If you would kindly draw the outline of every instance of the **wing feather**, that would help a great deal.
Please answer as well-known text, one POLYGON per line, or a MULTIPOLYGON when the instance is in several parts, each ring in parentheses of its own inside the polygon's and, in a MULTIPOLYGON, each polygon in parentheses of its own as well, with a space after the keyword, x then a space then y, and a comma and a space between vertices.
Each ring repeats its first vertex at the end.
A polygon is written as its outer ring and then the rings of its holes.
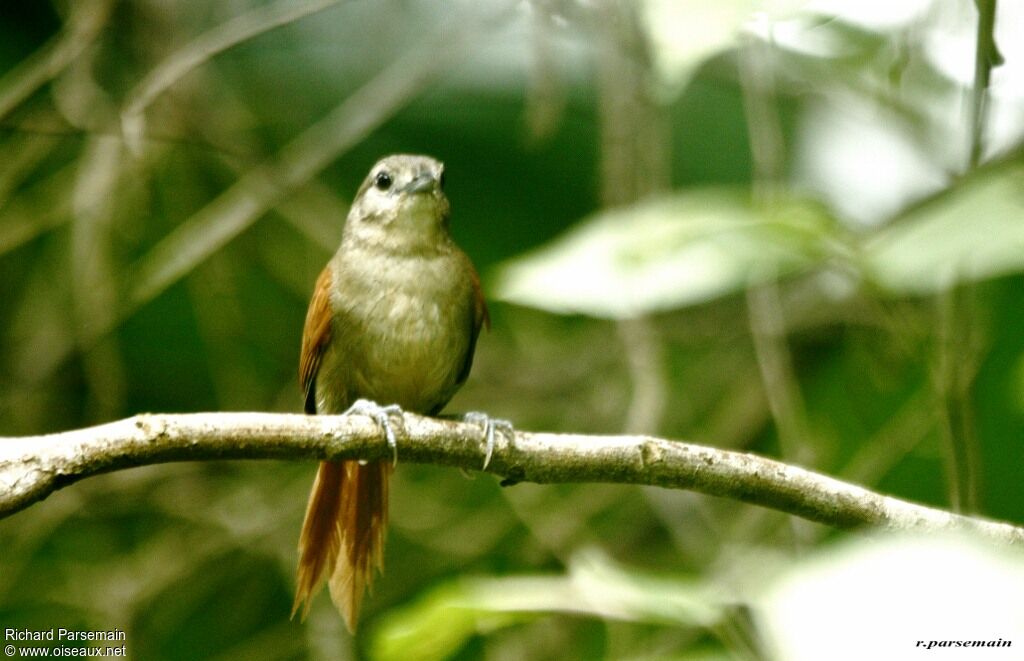
POLYGON ((317 280, 312 298, 306 315, 300 355, 299 384, 305 396, 305 411, 309 414, 316 414, 316 401, 315 386, 316 376, 320 366, 324 351, 331 337, 333 315, 329 296, 333 281, 332 271, 329 266, 323 270, 317 280))
POLYGON ((489 313, 483 294, 479 276, 474 267, 470 263, 469 270, 471 278, 474 300, 474 337, 479 334, 481 327, 485 326, 489 332, 491 325, 489 313))
MULTIPOLYGON (((479 277, 472 263, 467 263, 467 271, 470 276, 472 286, 473 308, 472 324, 469 345, 462 365, 455 384, 460 385, 466 381, 471 370, 478 336, 482 327, 491 328, 489 313, 483 294, 479 277)), ((468 256, 465 261, 469 262, 468 256)))

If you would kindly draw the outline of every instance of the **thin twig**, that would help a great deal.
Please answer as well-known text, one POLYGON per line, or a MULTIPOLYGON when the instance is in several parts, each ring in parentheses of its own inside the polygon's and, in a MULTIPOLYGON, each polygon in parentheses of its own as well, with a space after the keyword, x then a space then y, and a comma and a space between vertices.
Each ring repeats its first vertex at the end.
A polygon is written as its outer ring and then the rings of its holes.
POLYGON ((625 350, 625 355, 633 391, 625 420, 624 431, 630 433, 657 431, 665 412, 668 387, 664 367, 666 363, 664 343, 658 335, 656 325, 648 318, 641 318, 622 320, 616 325, 625 350))
MULTIPOLYGON (((604 206, 614 207, 633 203, 667 190, 670 177, 670 144, 664 110, 652 96, 653 67, 648 36, 636 5, 615 0, 606 0, 595 5, 594 30, 599 44, 597 54, 600 130, 601 197, 604 206)), ((668 386, 662 357, 664 346, 650 318, 641 318, 619 321, 618 327, 631 379, 632 395, 624 426, 626 432, 657 431, 664 415, 668 386)))
MULTIPOLYGON (((500 433, 488 472, 506 476, 506 482, 573 483, 595 482, 649 485, 691 490, 768 507, 841 528, 871 525, 894 529, 968 529, 996 541, 1024 546, 1024 528, 962 516, 886 496, 802 468, 758 456, 645 436, 609 436, 516 432, 513 437, 500 433)), ((293 460, 386 459, 392 452, 376 422, 365 416, 314 416, 262 413, 197 413, 193 414, 145 414, 94 427, 43 436, 0 439, 0 516, 7 516, 82 478, 105 472, 162 462, 231 459, 289 459, 293 460)), ((480 470, 486 450, 484 436, 475 424, 405 414, 394 416, 402 461, 480 470)))
POLYGON ((7 116, 41 87, 58 76, 70 64, 95 40, 107 21, 112 3, 108 0, 98 0, 94 2, 70 3, 70 16, 61 33, 0 78, 0 119, 7 116))
POLYGON ((149 72, 130 94, 122 114, 122 129, 130 148, 138 152, 145 131, 144 113, 156 98, 192 71, 207 62, 216 55, 250 39, 336 5, 341 0, 303 0, 295 3, 289 0, 258 7, 227 22, 216 26, 174 53, 149 72))
POLYGON ((992 68, 1001 64, 1003 60, 994 39, 996 4, 996 0, 975 0, 978 13, 975 60, 975 75, 971 94, 970 121, 970 139, 969 168, 974 169, 979 165, 984 149, 984 137, 988 92, 992 68))

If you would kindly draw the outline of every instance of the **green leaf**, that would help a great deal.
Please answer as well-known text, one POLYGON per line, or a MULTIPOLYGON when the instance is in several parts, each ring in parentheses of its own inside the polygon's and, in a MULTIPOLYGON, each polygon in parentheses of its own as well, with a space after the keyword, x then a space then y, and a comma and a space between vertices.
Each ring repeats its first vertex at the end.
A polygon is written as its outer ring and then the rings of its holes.
POLYGON ((696 581, 652 576, 619 567, 599 552, 584 552, 575 557, 566 576, 524 576, 498 579, 490 578, 460 579, 440 585, 414 604, 404 609, 397 609, 386 615, 383 624, 374 631, 371 646, 373 658, 385 660, 415 658, 429 661, 444 659, 456 653, 473 635, 485 633, 554 612, 674 626, 711 627, 722 618, 725 602, 715 591, 696 581))
POLYGON ((812 269, 841 246, 837 225, 821 206, 799 198, 783 198, 762 211, 752 203, 749 193, 735 189, 712 188, 694 190, 595 215, 551 243, 499 266, 495 295, 505 301, 560 313, 582 313, 603 318, 627 318, 661 310, 696 304, 735 293, 758 283, 812 269))
POLYGON ((864 254, 867 273, 884 287, 896 293, 919 295, 940 291, 958 282, 981 280, 1024 270, 1024 166, 1014 164, 977 175, 962 182, 958 186, 913 210, 865 243, 864 254))
POLYGON ((509 625, 520 619, 521 615, 491 612, 474 603, 472 596, 476 591, 471 580, 458 579, 438 586, 408 608, 394 610, 386 615, 383 624, 374 630, 371 644, 372 658, 384 661, 404 659, 418 659, 424 661, 439 661, 451 657, 474 635, 509 625))
POLYGON ((646 0, 640 4, 646 29, 649 33, 650 45, 661 93, 666 98, 672 98, 683 89, 699 66, 709 58, 736 45, 738 35, 758 16, 764 21, 784 19, 796 15, 798 10, 807 5, 806 0, 726 0, 704 3, 684 3, 673 0, 646 0))

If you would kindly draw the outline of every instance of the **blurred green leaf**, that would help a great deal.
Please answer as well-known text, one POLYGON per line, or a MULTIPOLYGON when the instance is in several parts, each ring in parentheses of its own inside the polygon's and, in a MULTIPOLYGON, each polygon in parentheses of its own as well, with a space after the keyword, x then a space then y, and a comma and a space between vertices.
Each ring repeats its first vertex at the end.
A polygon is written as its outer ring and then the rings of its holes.
POLYGON ((457 652, 471 636, 485 633, 554 612, 672 626, 709 628, 723 617, 722 597, 699 581, 655 576, 618 566, 611 559, 596 551, 585 551, 575 557, 566 576, 525 576, 495 579, 458 579, 435 588, 411 607, 389 613, 374 634, 372 646, 374 657, 383 660, 412 658, 430 660, 447 658, 457 652))
POLYGON ((783 18, 809 3, 805 0, 731 0, 703 3, 683 3, 672 0, 647 0, 642 3, 644 19, 650 34, 654 64, 660 82, 669 97, 682 90, 698 67, 710 57, 735 45, 738 34, 751 23, 753 16, 783 18))
POLYGON ((597 214, 546 246, 500 265, 494 294, 502 300, 555 312, 582 313, 603 318, 627 318, 652 312, 705 302, 740 291, 753 285, 818 267, 842 246, 839 228, 823 207, 800 197, 780 199, 764 211, 754 204, 748 191, 708 187, 597 214))
POLYGON ((458 652, 470 637, 477 634, 510 625, 529 616, 519 613, 500 613, 487 610, 473 601, 472 596, 476 591, 475 582, 467 579, 456 579, 421 595, 414 605, 389 612, 384 619, 384 623, 374 631, 371 645, 372 657, 384 661, 395 659, 419 659, 426 661, 446 659, 458 652))
POLYGON ((1013 164, 965 180, 956 187, 915 209, 879 233, 864 245, 867 272, 883 286, 897 293, 919 295, 939 292, 961 281, 975 281, 1024 270, 1024 166, 1013 164))

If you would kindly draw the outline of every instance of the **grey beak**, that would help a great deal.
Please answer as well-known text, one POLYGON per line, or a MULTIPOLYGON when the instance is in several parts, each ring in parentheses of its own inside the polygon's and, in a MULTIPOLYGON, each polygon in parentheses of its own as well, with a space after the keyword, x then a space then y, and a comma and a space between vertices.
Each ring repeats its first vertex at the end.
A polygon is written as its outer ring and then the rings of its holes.
POLYGON ((408 184, 403 188, 403 192, 410 193, 418 193, 432 190, 436 184, 434 177, 429 174, 419 174, 408 184))

